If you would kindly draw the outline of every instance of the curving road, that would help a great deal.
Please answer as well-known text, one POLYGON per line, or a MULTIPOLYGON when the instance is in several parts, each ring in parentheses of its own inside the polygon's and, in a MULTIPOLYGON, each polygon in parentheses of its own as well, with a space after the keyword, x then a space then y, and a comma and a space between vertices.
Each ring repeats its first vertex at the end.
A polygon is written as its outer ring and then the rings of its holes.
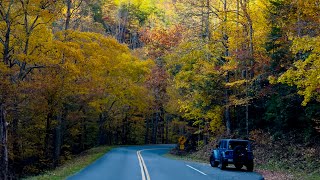
POLYGON ((114 149, 95 162, 76 174, 68 178, 68 180, 213 180, 211 179, 218 180, 260 180, 264 178, 260 174, 253 172, 246 172, 245 170, 237 171, 231 166, 226 170, 222 171, 217 168, 213 168, 208 164, 174 160, 163 157, 162 155, 167 153, 175 145, 150 145, 148 146, 139 146, 123 147, 114 149))

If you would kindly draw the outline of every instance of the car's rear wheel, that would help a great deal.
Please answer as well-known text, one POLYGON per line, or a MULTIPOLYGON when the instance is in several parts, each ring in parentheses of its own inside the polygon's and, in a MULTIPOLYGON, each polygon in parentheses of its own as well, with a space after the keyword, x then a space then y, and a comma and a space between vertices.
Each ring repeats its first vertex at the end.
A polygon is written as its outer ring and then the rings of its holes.
POLYGON ((235 166, 237 170, 239 170, 244 166, 242 164, 238 163, 236 163, 235 166))
POLYGON ((251 161, 247 163, 246 168, 247 166, 247 171, 252 172, 254 167, 254 165, 253 161, 251 161))
POLYGON ((210 165, 213 167, 218 167, 219 163, 219 162, 216 161, 214 155, 211 155, 210 158, 210 165))

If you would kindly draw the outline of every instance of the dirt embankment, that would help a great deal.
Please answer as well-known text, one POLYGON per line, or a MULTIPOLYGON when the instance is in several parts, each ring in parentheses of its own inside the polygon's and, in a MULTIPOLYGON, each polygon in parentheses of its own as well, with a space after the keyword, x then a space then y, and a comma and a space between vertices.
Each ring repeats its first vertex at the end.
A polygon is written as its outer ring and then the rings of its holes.
MULTIPOLYGON (((255 171, 260 173, 264 176, 266 180, 291 179, 315 179, 320 178, 320 144, 317 140, 317 138, 306 143, 297 142, 297 138, 295 138, 294 134, 288 135, 286 138, 276 139, 269 134, 259 130, 251 132, 251 138, 254 151, 255 161, 255 171)), ((200 147, 197 151, 188 153, 188 157, 191 159, 209 162, 209 158, 211 154, 212 149, 216 147, 218 139, 225 137, 222 135, 211 141, 207 145, 200 147)))

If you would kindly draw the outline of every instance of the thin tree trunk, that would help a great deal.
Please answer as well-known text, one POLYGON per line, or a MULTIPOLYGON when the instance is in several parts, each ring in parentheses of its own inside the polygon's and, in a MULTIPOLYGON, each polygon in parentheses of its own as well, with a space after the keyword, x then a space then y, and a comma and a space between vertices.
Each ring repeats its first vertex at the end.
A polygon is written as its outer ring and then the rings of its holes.
POLYGON ((156 112, 156 113, 153 124, 153 133, 152 137, 153 135, 152 140, 153 138, 152 143, 155 144, 157 143, 157 136, 158 122, 158 112, 156 112))
MULTIPOLYGON (((81 123, 81 131, 80 142, 80 146, 81 150, 85 150, 86 148, 86 142, 85 144, 87 137, 86 130, 87 132, 86 118, 84 118, 86 117, 82 118, 81 123)), ((86 113, 84 112, 83 112, 84 114, 86 113)))
POLYGON ((65 30, 68 30, 70 25, 71 17, 71 12, 72 4, 72 0, 68 0, 66 1, 67 5, 67 10, 66 17, 65 30))
POLYGON ((165 142, 165 127, 164 114, 164 110, 162 106, 160 110, 160 114, 161 128, 161 143, 164 144, 165 142))
MULTIPOLYGON (((225 118, 226 122, 227 134, 230 135, 231 133, 231 125, 230 114, 229 99, 229 94, 228 90, 229 91, 227 87, 226 86, 225 93, 225 103, 226 103, 225 107, 226 105, 225 110, 225 118)), ((230 82, 229 81, 229 72, 227 71, 226 79, 226 83, 230 82)))
POLYGON ((169 122, 168 118, 165 118, 166 126, 166 131, 165 129, 166 133, 166 139, 165 137, 166 141, 165 143, 168 144, 169 142, 169 132, 168 134, 169 128, 169 122))
POLYGON ((206 8, 206 10, 205 17, 206 15, 205 20, 205 28, 206 38, 209 42, 211 34, 210 33, 210 0, 206 0, 206 6, 205 4, 206 8))
POLYGON ((128 117, 126 113, 124 120, 123 118, 122 127, 122 144, 127 144, 128 142, 128 128, 129 130, 128 126, 129 122, 128 124, 128 117))
MULTIPOLYGON (((226 24, 228 16, 227 15, 227 0, 224 0, 224 18, 223 33, 222 31, 223 37, 223 42, 225 50, 225 54, 224 52, 225 57, 228 57, 229 55, 228 37, 226 24)), ((225 119, 226 123, 227 133, 229 136, 231 133, 231 124, 230 115, 229 98, 229 90, 226 86, 225 93, 225 119)), ((228 83, 229 83, 229 71, 226 72, 225 82, 228 83)))
POLYGON ((153 129, 152 142, 153 144, 157 144, 157 140, 158 128, 159 117, 159 113, 157 110, 154 120, 153 125, 153 129))
POLYGON ((106 143, 105 134, 103 126, 105 121, 105 116, 103 112, 99 115, 99 124, 98 122, 99 126, 99 130, 98 143, 100 145, 105 145, 106 143))
MULTIPOLYGON (((13 166, 15 171, 21 172, 22 169, 21 169, 19 165, 21 162, 21 152, 19 138, 20 140, 19 133, 19 118, 18 105, 17 98, 14 99, 13 110, 11 127, 10 131, 11 130, 12 148, 12 154, 11 158, 13 159, 13 166)), ((9 129, 8 131, 10 132, 9 129)))
POLYGON ((60 162, 59 161, 61 149, 62 139, 62 113, 63 115, 62 109, 61 111, 57 117, 57 127, 55 128, 54 151, 54 156, 53 163, 54 167, 56 167, 58 166, 60 162))
POLYGON ((46 124, 46 131, 45 140, 45 144, 44 148, 45 156, 47 159, 50 159, 51 155, 50 152, 51 146, 50 148, 51 130, 51 120, 53 116, 51 110, 50 111, 47 115, 46 124))
POLYGON ((249 31, 247 35, 249 36, 249 56, 248 56, 250 63, 250 76, 249 74, 249 70, 248 63, 246 63, 246 96, 247 100, 246 107, 246 133, 248 138, 249 136, 249 88, 249 80, 253 78, 254 76, 254 56, 253 58, 254 53, 253 36, 253 23, 249 13, 248 12, 248 0, 243 0, 245 1, 240 0, 240 4, 245 17, 247 21, 247 25, 249 26, 249 31))
POLYGON ((18 133, 19 125, 18 108, 17 101, 15 98, 14 106, 12 124, 12 129, 11 133, 12 137, 12 149, 14 160, 17 161, 20 154, 19 140, 18 133))
POLYGON ((146 118, 146 127, 145 140, 145 144, 149 144, 149 128, 150 130, 149 125, 149 118, 146 118))
MULTIPOLYGON (((6 29, 5 39, 3 43, 3 62, 7 65, 9 64, 10 54, 10 38, 11 28, 11 24, 9 20, 6 20, 7 30, 6 29)), ((10 66, 11 68, 11 63, 10 66)))
POLYGON ((303 36, 301 34, 301 28, 302 30, 301 23, 301 11, 299 6, 300 4, 299 5, 299 0, 297 2, 297 33, 298 37, 299 37, 303 36))
POLYGON ((8 167, 8 139, 7 134, 8 136, 7 123, 5 117, 5 111, 3 103, 0 103, 0 138, 1 142, 0 147, 0 155, 1 161, 0 159, 1 165, 0 164, 1 170, 1 175, 0 177, 4 179, 4 180, 8 179, 9 172, 8 167))

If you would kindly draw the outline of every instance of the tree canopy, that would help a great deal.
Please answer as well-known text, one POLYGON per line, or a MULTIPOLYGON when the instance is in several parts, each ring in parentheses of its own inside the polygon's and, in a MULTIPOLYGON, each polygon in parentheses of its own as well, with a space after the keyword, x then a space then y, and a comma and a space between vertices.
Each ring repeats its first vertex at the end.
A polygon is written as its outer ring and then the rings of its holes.
POLYGON ((224 0, 220 1, 206 0, 64 0, 2 0, 0 6, 0 179, 18 178, 39 173, 62 164, 74 155, 97 145, 167 143, 176 143, 180 136, 186 136, 188 142, 197 148, 222 134, 228 137, 251 138, 253 133, 261 130, 269 133, 275 137, 280 137, 298 131, 303 132, 299 140, 308 141, 313 137, 319 137, 320 117, 319 113, 320 103, 320 9, 318 0, 224 0))

